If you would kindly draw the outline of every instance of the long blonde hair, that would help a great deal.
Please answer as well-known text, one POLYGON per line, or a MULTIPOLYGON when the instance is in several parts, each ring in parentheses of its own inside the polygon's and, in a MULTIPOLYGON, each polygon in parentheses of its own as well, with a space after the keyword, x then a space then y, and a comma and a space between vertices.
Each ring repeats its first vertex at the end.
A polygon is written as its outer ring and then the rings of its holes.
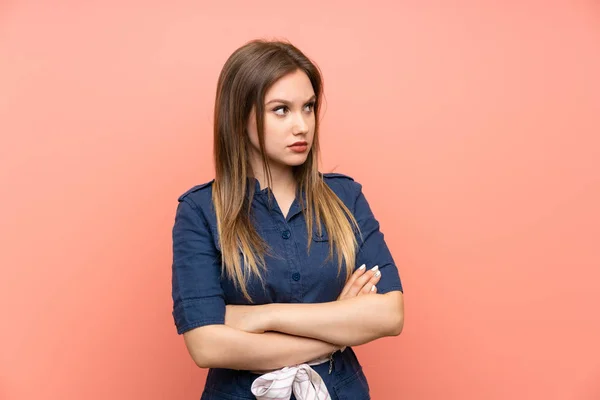
POLYGON ((360 232, 357 222, 350 211, 324 181, 318 170, 319 142, 319 112, 323 90, 321 74, 317 66, 289 42, 254 40, 236 50, 227 60, 220 74, 217 87, 214 114, 214 151, 215 173, 212 198, 216 214, 219 240, 221 247, 223 271, 250 302, 253 302, 247 290, 248 279, 252 273, 264 284, 261 272, 266 268, 265 257, 271 250, 253 227, 250 212, 255 186, 246 184, 252 173, 249 161, 249 139, 246 128, 252 107, 256 110, 257 129, 264 170, 268 185, 272 188, 272 179, 265 152, 264 133, 264 96, 271 85, 286 74, 299 70, 304 71, 309 78, 316 96, 314 108, 315 118, 315 129, 312 147, 304 164, 293 168, 299 194, 304 191, 306 198, 306 205, 302 196, 298 196, 305 217, 308 235, 308 251, 311 245, 313 225, 316 224, 318 232, 322 233, 322 222, 330 239, 329 260, 336 252, 338 265, 338 277, 344 263, 348 278, 354 269, 357 247, 355 232, 360 232))

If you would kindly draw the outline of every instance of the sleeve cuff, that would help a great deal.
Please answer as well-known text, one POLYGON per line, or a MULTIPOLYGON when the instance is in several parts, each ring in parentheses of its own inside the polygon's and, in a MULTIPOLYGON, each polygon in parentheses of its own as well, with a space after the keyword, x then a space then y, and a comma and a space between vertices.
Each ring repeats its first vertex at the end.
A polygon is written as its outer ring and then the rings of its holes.
POLYGON ((195 328, 207 325, 220 324, 224 324, 225 320, 225 303, 222 297, 216 295, 215 297, 201 298, 184 300, 175 305, 172 312, 178 335, 195 328))

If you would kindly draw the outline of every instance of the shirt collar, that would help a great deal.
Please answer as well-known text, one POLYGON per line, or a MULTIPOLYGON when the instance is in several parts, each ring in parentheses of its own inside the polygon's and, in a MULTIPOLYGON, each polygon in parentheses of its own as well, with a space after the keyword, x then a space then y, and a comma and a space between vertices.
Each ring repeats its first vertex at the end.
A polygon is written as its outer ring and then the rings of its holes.
MULTIPOLYGON (((257 195, 262 197, 264 196, 266 197, 270 191, 270 187, 265 187, 264 189, 260 190, 260 181, 253 177, 247 177, 247 186, 248 194, 251 187, 254 185, 255 191, 255 196, 257 195)), ((306 201, 306 194, 304 190, 302 190, 301 193, 303 199, 304 205, 303 209, 307 209, 306 201)), ((296 201, 298 204, 298 208, 301 209, 300 202, 297 198, 296 201)))
POLYGON ((260 181, 253 177, 248 177, 247 180, 247 187, 248 193, 253 185, 254 187, 254 192, 256 196, 256 194, 265 195, 269 193, 270 188, 266 187, 265 188, 261 190, 260 187, 260 181))

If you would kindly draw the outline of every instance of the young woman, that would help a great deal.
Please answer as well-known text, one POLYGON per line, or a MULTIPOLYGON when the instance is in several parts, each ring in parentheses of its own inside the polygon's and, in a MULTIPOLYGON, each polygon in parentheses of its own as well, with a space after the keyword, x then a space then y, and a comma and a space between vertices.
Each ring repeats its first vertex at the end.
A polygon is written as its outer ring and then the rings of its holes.
POLYGON ((397 268, 359 183, 347 175, 318 172, 319 142, 319 111, 322 99, 322 80, 318 68, 297 48, 287 42, 254 40, 236 50, 225 63, 218 82, 214 115, 214 144, 215 180, 191 188, 179 198, 173 230, 172 296, 174 321, 195 363, 202 368, 210 368, 201 400, 276 399, 336 399, 359 400, 370 399, 368 382, 352 348, 382 337, 399 335, 403 326, 403 289, 397 268))

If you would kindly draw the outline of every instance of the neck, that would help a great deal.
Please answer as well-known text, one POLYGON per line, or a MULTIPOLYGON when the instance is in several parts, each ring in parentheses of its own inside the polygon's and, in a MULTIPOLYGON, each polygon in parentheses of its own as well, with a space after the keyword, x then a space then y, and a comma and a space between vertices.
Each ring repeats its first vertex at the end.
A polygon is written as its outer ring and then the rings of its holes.
MULTIPOLYGON (((270 166, 272 182, 271 190, 275 193, 285 192, 289 191, 294 193, 296 188, 296 182, 293 173, 292 167, 288 166, 278 166, 271 164, 270 166)), ((268 181, 263 171, 262 162, 252 164, 252 176, 259 181, 261 190, 267 187, 268 181)))

